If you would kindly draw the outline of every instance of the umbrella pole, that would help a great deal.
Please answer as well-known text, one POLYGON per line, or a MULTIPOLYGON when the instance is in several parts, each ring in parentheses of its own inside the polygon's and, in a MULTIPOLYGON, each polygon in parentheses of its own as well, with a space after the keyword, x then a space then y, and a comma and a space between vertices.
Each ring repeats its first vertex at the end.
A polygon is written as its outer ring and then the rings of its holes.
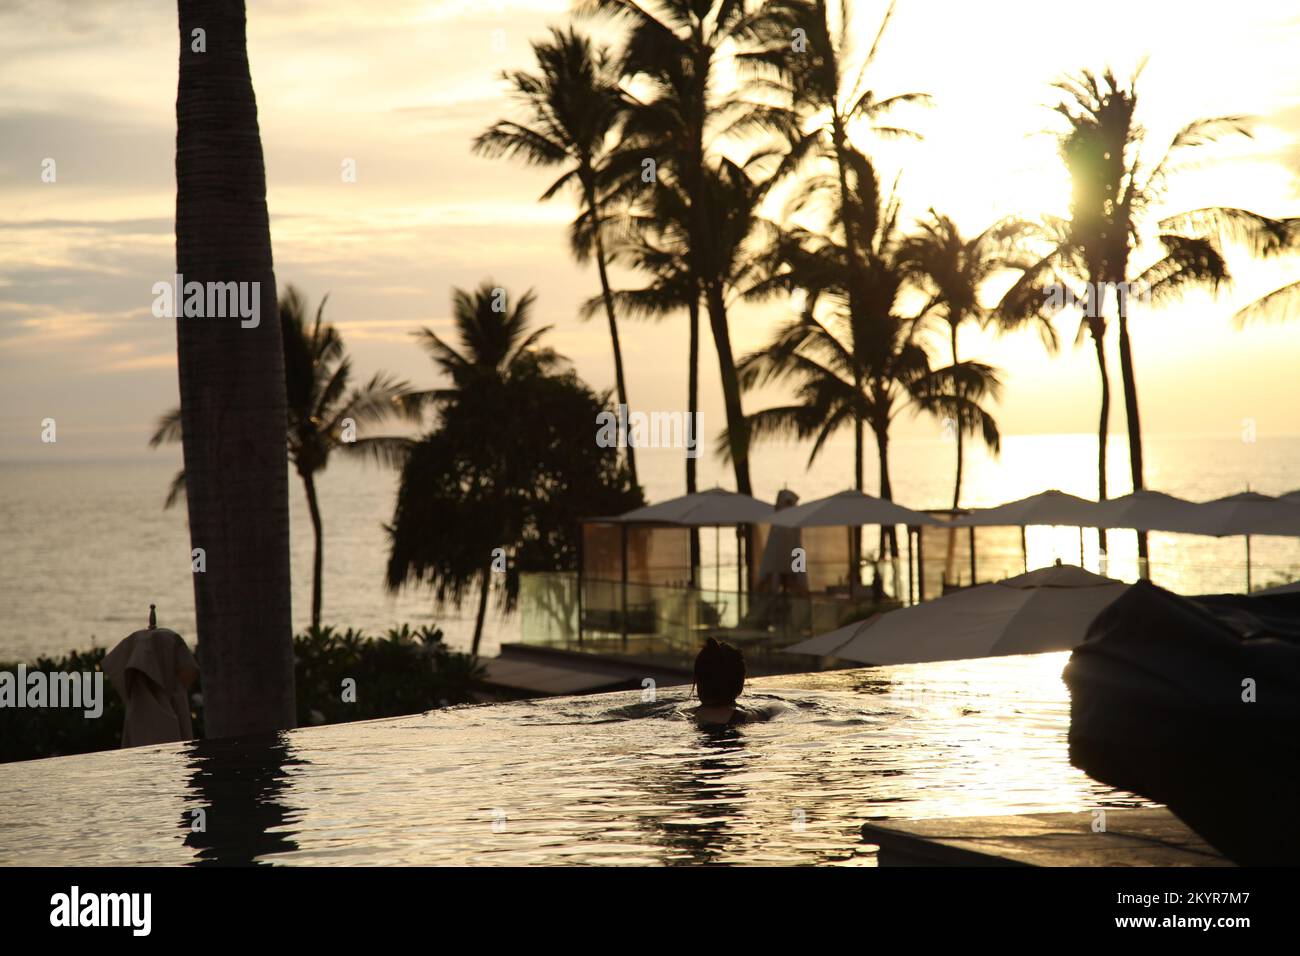
POLYGON ((626 649, 628 638, 628 530, 627 523, 622 523, 621 529, 622 570, 621 577, 621 626, 622 646, 626 649))
POLYGON ((721 593, 720 551, 720 526, 715 526, 715 591, 721 593))
POLYGON ((578 556, 577 583, 577 640, 580 648, 583 642, 583 599, 585 555, 585 525, 580 525, 577 544, 578 556))
POLYGON ((918 526, 916 530, 917 550, 917 594, 918 604, 924 602, 924 568, 923 537, 924 529, 918 526))
POLYGON ((912 538, 913 530, 909 525, 906 529, 908 552, 908 605, 915 603, 913 564, 913 553, 912 538))
POLYGON ((1027 563, 1027 554, 1026 531, 1025 526, 1021 525, 1020 528, 1020 541, 1022 549, 1022 559, 1023 571, 1027 573, 1029 569, 1027 563))
POLYGON ((1079 547, 1080 567, 1083 568, 1085 563, 1084 536, 1084 530, 1081 525, 1078 530, 1079 532, 1079 547))
POLYGON ((970 556, 969 561, 970 567, 971 585, 973 586, 977 583, 976 572, 975 530, 973 525, 969 529, 969 542, 970 556))
POLYGON ((736 531, 737 571, 737 590, 738 596, 743 590, 743 577, 744 565, 743 544, 741 528, 737 524, 736 531))
POLYGON ((1250 594, 1252 585, 1251 572, 1251 537, 1248 533, 1245 537, 1246 565, 1246 594, 1250 594))

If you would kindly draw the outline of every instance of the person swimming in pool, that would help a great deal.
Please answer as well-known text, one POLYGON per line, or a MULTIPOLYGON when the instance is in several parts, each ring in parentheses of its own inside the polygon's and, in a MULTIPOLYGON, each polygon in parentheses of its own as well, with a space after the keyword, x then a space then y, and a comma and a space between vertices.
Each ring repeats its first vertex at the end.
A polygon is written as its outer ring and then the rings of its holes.
POLYGON ((698 654, 694 666, 695 687, 700 703, 692 714, 700 724, 714 726, 731 726, 769 719, 780 711, 779 707, 753 708, 737 705, 737 699, 743 691, 746 673, 745 658, 739 649, 728 643, 718 641, 710 636, 698 654))

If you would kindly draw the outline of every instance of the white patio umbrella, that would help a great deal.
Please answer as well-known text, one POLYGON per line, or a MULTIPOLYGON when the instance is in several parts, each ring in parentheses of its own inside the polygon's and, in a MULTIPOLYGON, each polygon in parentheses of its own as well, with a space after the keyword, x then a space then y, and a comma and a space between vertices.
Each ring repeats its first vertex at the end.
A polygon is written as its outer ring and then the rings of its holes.
POLYGON ((827 527, 871 525, 934 525, 946 523, 931 516, 855 490, 851 489, 784 510, 769 518, 773 525, 783 527, 827 527))
POLYGON ((704 491, 645 506, 605 520, 615 523, 659 523, 698 527, 728 526, 771 522, 774 514, 774 506, 749 496, 716 487, 704 491))
POLYGON ((1054 565, 998 582, 964 589, 924 604, 900 609, 843 627, 787 648, 788 652, 828 656, 870 664, 902 664, 1069 650, 1082 642, 1093 619, 1130 586, 1071 565, 1054 565))
POLYGON ((1080 560, 1081 565, 1084 557, 1083 527, 1096 527, 1098 503, 1054 489, 991 508, 975 509, 964 515, 953 516, 951 525, 958 527, 1021 527, 1022 550, 1026 550, 1024 528, 1028 526, 1065 526, 1078 528, 1080 560))
POLYGON ((1258 535, 1300 536, 1300 507, 1295 502, 1252 492, 1244 492, 1200 504, 1197 512, 1198 518, 1194 532, 1213 536, 1258 535))
POLYGON ((1031 496, 991 508, 975 509, 968 514, 955 516, 951 521, 951 525, 960 527, 1001 526, 1006 527, 1038 525, 1049 526, 1095 527, 1098 503, 1057 490, 1049 490, 1031 496))
POLYGON ((1155 531, 1186 532, 1200 521, 1200 504, 1157 491, 1141 490, 1120 497, 1099 502, 1094 507, 1098 527, 1155 531))
POLYGON ((1199 504, 1197 526, 1192 530, 1196 533, 1219 536, 1245 535, 1246 592, 1250 593, 1252 581, 1251 535, 1294 536, 1300 537, 1300 504, 1283 498, 1275 498, 1254 492, 1245 492, 1199 504))

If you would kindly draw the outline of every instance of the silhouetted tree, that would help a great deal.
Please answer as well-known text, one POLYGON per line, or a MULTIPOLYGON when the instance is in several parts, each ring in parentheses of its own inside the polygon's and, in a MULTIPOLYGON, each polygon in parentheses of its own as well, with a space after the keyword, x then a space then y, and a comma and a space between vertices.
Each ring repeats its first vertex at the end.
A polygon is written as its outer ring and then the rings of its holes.
MULTIPOLYGON (((301 293, 290 284, 279 301, 279 322, 282 334, 287 402, 287 456, 303 484, 314 534, 311 626, 320 627, 323 585, 323 525, 315 481, 334 451, 368 458, 387 465, 399 465, 410 445, 410 438, 398 436, 372 436, 361 433, 367 428, 392 418, 419 419, 420 403, 411 400, 408 384, 378 372, 364 385, 349 389, 352 367, 337 327, 322 321, 327 296, 322 299, 311 322, 307 320, 307 304, 301 293)), ((151 446, 182 439, 180 408, 163 415, 150 442, 151 446)), ((170 507, 187 489, 186 471, 182 469, 174 478, 164 507, 170 507)))
MULTIPOLYGON (((613 353, 618 402, 629 404, 615 308, 608 275, 604 234, 610 188, 611 139, 620 121, 624 103, 616 75, 612 69, 608 50, 573 30, 552 29, 550 39, 532 44, 539 72, 508 71, 503 76, 528 112, 526 121, 500 120, 474 140, 474 150, 488 156, 511 156, 540 167, 567 166, 563 174, 540 197, 545 200, 570 187, 580 196, 581 212, 571 227, 571 247, 579 262, 595 257, 613 353)), ((629 443, 625 451, 633 482, 637 481, 635 450, 629 443)))

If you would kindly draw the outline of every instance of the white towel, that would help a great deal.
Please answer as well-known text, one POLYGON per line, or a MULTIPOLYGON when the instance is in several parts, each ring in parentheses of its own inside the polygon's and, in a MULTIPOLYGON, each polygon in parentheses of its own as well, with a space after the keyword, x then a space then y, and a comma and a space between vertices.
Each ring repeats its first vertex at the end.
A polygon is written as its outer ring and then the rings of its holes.
POLYGON ((188 694, 188 689, 198 672, 197 663, 185 642, 177 633, 166 629, 154 629, 136 631, 118 644, 104 659, 102 669, 125 702, 126 711, 121 747, 129 747, 191 739, 193 735, 188 694))

